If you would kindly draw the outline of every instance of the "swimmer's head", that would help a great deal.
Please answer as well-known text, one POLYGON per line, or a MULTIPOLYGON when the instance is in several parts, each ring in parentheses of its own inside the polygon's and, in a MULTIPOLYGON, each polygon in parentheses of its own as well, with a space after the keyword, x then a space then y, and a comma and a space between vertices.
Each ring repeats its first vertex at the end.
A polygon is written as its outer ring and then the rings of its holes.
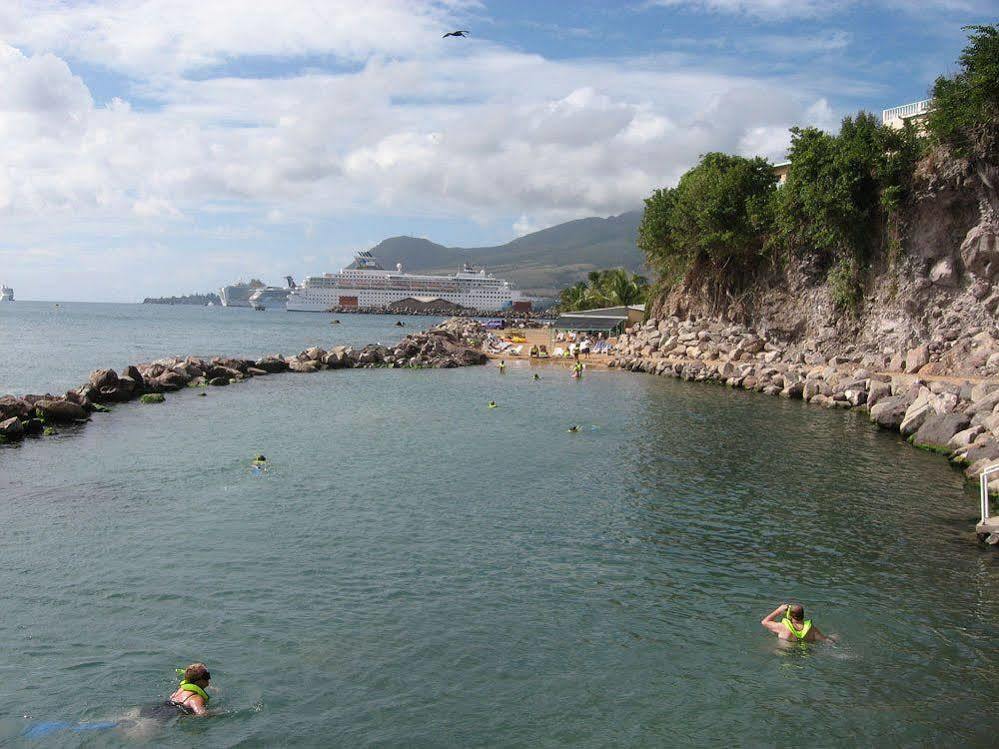
POLYGON ((183 672, 183 680, 204 687, 210 682, 211 676, 205 664, 199 662, 189 665, 183 672))
POLYGON ((798 604, 788 605, 787 611, 788 615, 794 620, 799 621, 804 620, 804 610, 802 605, 798 604))
POLYGON ((257 462, 266 462, 266 458, 264 455, 260 454, 256 456, 254 460, 257 462))

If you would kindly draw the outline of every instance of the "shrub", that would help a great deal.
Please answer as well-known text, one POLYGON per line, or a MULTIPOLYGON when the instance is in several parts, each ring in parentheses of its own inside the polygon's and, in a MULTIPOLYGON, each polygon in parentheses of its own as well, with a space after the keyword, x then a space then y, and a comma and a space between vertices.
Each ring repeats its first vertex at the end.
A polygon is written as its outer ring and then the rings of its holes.
POLYGON ((940 76, 936 80, 932 90, 933 107, 927 116, 926 127, 934 142, 948 146, 960 155, 993 156, 999 129, 999 26, 993 25, 966 26, 969 41, 959 58, 960 72, 951 77, 940 76))
POLYGON ((719 268, 753 266, 763 248, 763 239, 772 224, 772 197, 776 184, 772 165, 763 158, 748 158, 715 152, 704 155, 698 165, 684 174, 676 188, 656 190, 646 202, 646 208, 639 230, 638 246, 645 252, 649 265, 665 276, 682 274, 695 262, 704 261, 719 268))

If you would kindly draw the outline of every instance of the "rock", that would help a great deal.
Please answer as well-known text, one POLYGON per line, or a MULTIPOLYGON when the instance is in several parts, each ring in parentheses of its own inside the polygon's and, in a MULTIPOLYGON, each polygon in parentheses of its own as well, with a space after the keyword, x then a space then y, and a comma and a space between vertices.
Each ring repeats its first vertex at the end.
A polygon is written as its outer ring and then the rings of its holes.
POLYGON ((933 406, 928 397, 919 396, 906 411, 903 419, 899 427, 900 433, 906 437, 912 436, 926 421, 930 416, 936 414, 933 406))
POLYGON ((264 376, 268 375, 267 371, 254 366, 247 369, 247 375, 255 377, 264 376))
POLYGON ((949 444, 956 434, 969 427, 970 419, 965 414, 949 413, 947 414, 933 414, 929 416, 915 433, 912 441, 915 446, 942 452, 947 452, 952 449, 949 444))
POLYGON ((948 442, 947 446, 952 452, 971 445, 985 430, 983 426, 977 425, 960 431, 955 434, 948 442))
POLYGON ((904 395, 898 395, 883 398, 874 406, 870 410, 870 420, 885 429, 898 430, 911 403, 911 399, 904 395))
POLYGON ((907 352, 905 363, 905 371, 910 373, 918 371, 923 366, 929 362, 929 347, 925 344, 907 352))
POLYGON ((144 387, 144 380, 142 375, 137 367, 133 365, 130 365, 123 370, 122 375, 119 379, 125 378, 126 377, 132 380, 138 388, 144 387))
POLYGON ((306 360, 292 359, 288 361, 289 370, 293 372, 302 373, 313 373, 319 370, 319 363, 311 360, 306 360))
POLYGON ((320 362, 326 355, 326 351, 317 347, 311 347, 300 355, 305 359, 313 361, 320 362))
POLYGON ((140 403, 145 404, 157 404, 165 402, 165 396, 161 393, 155 392, 157 393, 147 393, 142 395, 139 399, 140 403))
POLYGON ((992 413, 999 404, 999 388, 981 396, 980 398, 972 400, 966 411, 969 415, 992 413))
POLYGON ((99 369, 91 373, 89 380, 90 384, 95 390, 100 391, 104 388, 110 388, 114 389, 117 385, 118 381, 118 376, 112 369, 99 369))
POLYGON ((0 422, 0 436, 11 441, 22 439, 24 435, 24 428, 19 418, 12 417, 0 422))
POLYGON ((946 257, 937 261, 932 267, 929 273, 929 280, 935 285, 949 287, 956 286, 959 279, 959 275, 954 262, 951 258, 946 257))
POLYGON ((86 410, 78 404, 64 400, 41 400, 35 403, 35 408, 41 418, 46 422, 61 423, 71 423, 88 419, 86 410))
POLYGON ((168 370, 159 375, 155 380, 161 390, 170 391, 178 390, 186 386, 188 382, 188 378, 172 370, 168 370))
POLYGON ((254 367, 268 373, 278 373, 288 371, 288 364, 283 358, 276 356, 269 356, 257 360, 254 364, 254 367))
POLYGON ((967 233, 961 245, 960 252, 963 263, 968 270, 984 279, 990 280, 994 277, 999 275, 999 239, 995 227, 984 221, 973 228, 967 233))
POLYGON ((210 386, 221 387, 228 386, 230 383, 230 379, 226 377, 216 377, 208 379, 208 383, 210 386))
POLYGON ((872 381, 867 399, 867 405, 871 407, 875 406, 882 398, 889 397, 891 393, 891 388, 890 383, 878 381, 872 381))

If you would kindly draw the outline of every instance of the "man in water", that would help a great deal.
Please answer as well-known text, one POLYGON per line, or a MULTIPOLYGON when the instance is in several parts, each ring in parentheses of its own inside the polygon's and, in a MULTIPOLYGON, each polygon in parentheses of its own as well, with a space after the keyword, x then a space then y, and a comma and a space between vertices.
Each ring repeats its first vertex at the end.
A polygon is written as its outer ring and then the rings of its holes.
POLYGON ((780 640, 794 642, 816 642, 833 641, 830 637, 826 636, 808 620, 804 618, 804 608, 799 604, 782 604, 760 621, 761 625, 775 634, 780 640))
POLYGON ((168 718, 180 715, 190 715, 203 716, 207 715, 207 705, 210 698, 206 691, 212 677, 204 663, 195 663, 190 665, 185 670, 177 669, 178 673, 182 677, 179 686, 164 703, 145 708, 140 711, 140 717, 153 718, 168 718))
POLYGON ((498 366, 499 370, 501 373, 505 372, 506 364, 505 365, 505 360, 500 360, 500 362, 498 366))

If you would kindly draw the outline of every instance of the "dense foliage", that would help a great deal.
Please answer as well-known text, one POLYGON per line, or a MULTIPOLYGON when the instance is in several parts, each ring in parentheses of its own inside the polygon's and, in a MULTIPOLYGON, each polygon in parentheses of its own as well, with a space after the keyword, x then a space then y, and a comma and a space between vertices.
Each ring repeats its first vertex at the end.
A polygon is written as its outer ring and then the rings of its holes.
POLYGON ((710 153, 702 157, 698 165, 682 176, 676 188, 657 190, 646 202, 646 210, 639 232, 638 245, 645 253, 650 265, 663 275, 677 274, 699 260, 721 268, 751 262, 762 250, 765 235, 771 223, 771 196, 776 184, 772 166, 763 158, 752 159, 720 153, 710 153))
POLYGON ((969 42, 959 59, 960 72, 951 77, 938 77, 932 89, 933 107, 927 118, 927 129, 934 141, 950 147, 956 152, 961 154, 996 157, 994 150, 999 139, 999 25, 980 25, 965 27, 969 32, 969 42))
POLYGON ((587 281, 582 281, 563 290, 560 295, 558 307, 561 311, 575 311, 605 307, 641 304, 645 302, 648 294, 648 283, 644 277, 632 274, 625 270, 619 268, 615 269, 589 272, 587 281))
POLYGON ((900 130, 885 126, 873 114, 862 112, 844 119, 837 136, 812 128, 793 128, 789 158, 791 163, 786 183, 777 195, 774 244, 800 257, 810 255, 824 268, 837 261, 864 263, 873 251, 882 247, 891 216, 908 190, 915 165, 923 150, 921 138, 911 124, 900 130))

